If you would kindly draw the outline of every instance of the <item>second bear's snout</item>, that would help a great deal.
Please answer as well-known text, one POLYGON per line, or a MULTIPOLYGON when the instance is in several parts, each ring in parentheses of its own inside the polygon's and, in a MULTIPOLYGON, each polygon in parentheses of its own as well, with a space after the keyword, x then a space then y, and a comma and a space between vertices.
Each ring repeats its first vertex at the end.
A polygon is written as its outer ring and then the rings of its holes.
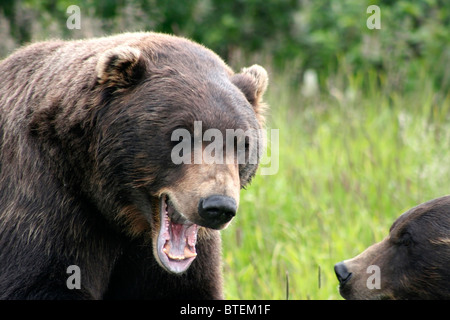
POLYGON ((345 262, 340 262, 336 264, 335 263, 334 269, 337 277, 339 281, 340 285, 343 285, 351 279, 352 273, 350 273, 344 263, 345 262))

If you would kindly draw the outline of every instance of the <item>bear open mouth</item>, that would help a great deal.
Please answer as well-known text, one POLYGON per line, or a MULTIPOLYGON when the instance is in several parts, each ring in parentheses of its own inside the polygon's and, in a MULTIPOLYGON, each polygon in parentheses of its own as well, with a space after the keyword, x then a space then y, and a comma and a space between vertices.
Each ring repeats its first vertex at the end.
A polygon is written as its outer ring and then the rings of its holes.
POLYGON ((197 235, 199 226, 189 221, 178 212, 175 209, 167 195, 163 195, 160 199, 160 228, 157 243, 157 248, 158 256, 162 264, 170 271, 176 273, 184 272, 190 265, 197 256, 195 245, 197 240, 197 235))

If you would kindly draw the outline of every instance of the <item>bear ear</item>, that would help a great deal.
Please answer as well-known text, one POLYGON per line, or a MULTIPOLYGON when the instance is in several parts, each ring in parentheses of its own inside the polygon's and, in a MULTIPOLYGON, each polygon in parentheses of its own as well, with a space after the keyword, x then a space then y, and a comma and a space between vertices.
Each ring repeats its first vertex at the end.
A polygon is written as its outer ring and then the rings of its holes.
POLYGON ((264 68, 260 66, 255 64, 250 67, 242 69, 240 73, 233 75, 231 79, 232 83, 238 87, 242 91, 249 102, 253 107, 257 116, 257 117, 261 124, 264 122, 264 110, 267 106, 262 102, 262 98, 267 88, 268 82, 268 76, 267 72, 264 68))
POLYGON ((144 70, 144 62, 141 56, 141 52, 139 49, 128 46, 120 46, 108 50, 101 54, 96 66, 96 71, 98 83, 106 85, 109 87, 120 88, 127 88, 134 84, 142 77, 144 70))

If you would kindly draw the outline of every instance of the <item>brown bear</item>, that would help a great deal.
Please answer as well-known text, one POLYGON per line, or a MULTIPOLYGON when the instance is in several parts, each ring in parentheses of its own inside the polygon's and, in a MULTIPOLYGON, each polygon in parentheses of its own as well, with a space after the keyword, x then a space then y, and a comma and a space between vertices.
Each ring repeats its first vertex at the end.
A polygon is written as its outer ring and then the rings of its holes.
POLYGON ((382 241, 371 246, 354 258, 335 264, 335 272, 340 283, 340 294, 347 299, 450 299, 450 196, 444 196, 419 205, 402 214, 392 225, 388 236, 382 241))
MULTIPOLYGON (((249 184, 256 171, 261 154, 260 131, 264 122, 262 97, 268 84, 267 72, 256 64, 236 74, 212 51, 185 38, 155 33, 129 33, 109 37, 74 41, 52 41, 33 44, 17 51, 0 63, 0 299, 164 299, 223 299, 222 287, 220 230, 227 226, 238 210, 240 189, 249 184), (191 134, 190 140, 198 142, 195 123, 201 123, 201 135, 211 128, 223 134, 224 141, 229 130, 236 133, 232 140, 244 141, 244 162, 235 161, 240 150, 224 149, 225 162, 173 162, 173 150, 183 139, 173 139, 176 129, 191 134), (73 274, 78 285, 68 285, 73 274)), ((181 150, 180 156, 192 158, 198 149, 181 150)), ((200 153, 208 148, 208 138, 200 141, 200 153)))

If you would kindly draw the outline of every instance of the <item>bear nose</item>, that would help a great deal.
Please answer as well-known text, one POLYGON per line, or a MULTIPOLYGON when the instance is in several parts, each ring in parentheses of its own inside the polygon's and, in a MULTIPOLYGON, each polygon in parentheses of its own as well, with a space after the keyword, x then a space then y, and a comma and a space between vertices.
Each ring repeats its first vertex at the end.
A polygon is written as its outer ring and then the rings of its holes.
POLYGON ((352 273, 350 273, 344 263, 345 262, 340 262, 336 264, 335 265, 334 267, 335 273, 339 281, 340 285, 343 285, 351 279, 352 273))
POLYGON ((234 217, 236 213, 237 207, 236 201, 232 198, 227 196, 217 195, 212 195, 199 201, 199 205, 198 209, 200 217, 204 219, 206 225, 204 226, 214 229, 218 229, 224 224, 230 221, 234 217))

